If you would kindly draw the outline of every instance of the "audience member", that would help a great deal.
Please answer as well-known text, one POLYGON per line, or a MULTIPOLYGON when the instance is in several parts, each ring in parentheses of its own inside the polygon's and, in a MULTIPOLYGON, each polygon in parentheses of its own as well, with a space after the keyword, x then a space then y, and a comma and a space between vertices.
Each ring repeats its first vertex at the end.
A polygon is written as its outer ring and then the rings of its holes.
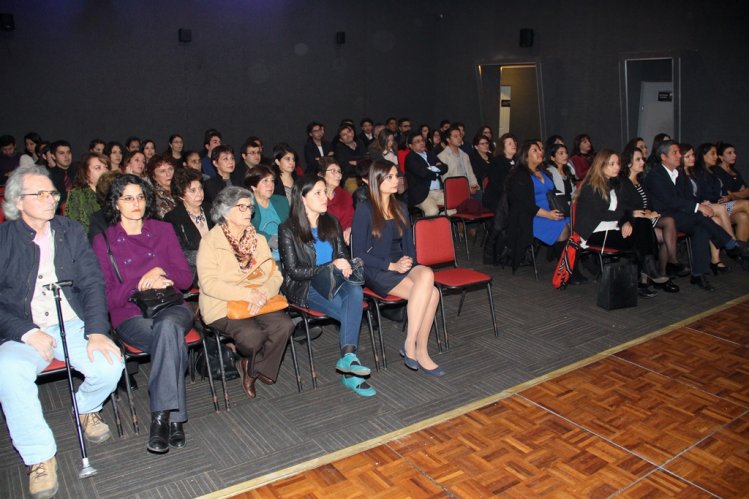
POLYGON ((408 138, 408 146, 411 151, 406 157, 405 163, 406 179, 408 187, 408 200, 411 205, 415 206, 424 212, 425 216, 436 216, 445 203, 444 198, 444 192, 440 176, 447 173, 448 167, 434 154, 426 151, 426 144, 421 134, 413 133, 408 138))
POLYGON ((154 203, 152 207, 152 213, 155 218, 162 219, 166 214, 174 209, 177 204, 171 191, 172 181, 174 174, 174 167, 167 159, 160 155, 154 155, 148 163, 146 169, 148 178, 153 188, 154 198, 154 203))
POLYGON ((87 153, 82 159, 73 183, 73 188, 69 191, 68 199, 65 211, 65 216, 80 223, 84 226, 84 230, 88 233, 89 227, 89 221, 92 214, 101 208, 96 195, 96 186, 98 181, 102 174, 108 171, 108 159, 103 154, 91 153, 87 153))
POLYGON ((246 185, 252 192, 254 196, 254 206, 251 221, 258 233, 264 237, 271 251, 273 257, 277 262, 280 258, 278 250, 278 226, 289 217, 289 205, 286 196, 273 193, 276 185, 274 171, 266 165, 259 165, 251 171, 246 180, 246 185))
POLYGON ((351 195, 341 187, 342 170, 335 158, 329 157, 319 159, 316 175, 324 180, 327 199, 327 209, 329 214, 338 220, 342 231, 343 239, 346 245, 350 245, 350 239, 351 229, 353 221, 354 209, 353 199, 351 195))

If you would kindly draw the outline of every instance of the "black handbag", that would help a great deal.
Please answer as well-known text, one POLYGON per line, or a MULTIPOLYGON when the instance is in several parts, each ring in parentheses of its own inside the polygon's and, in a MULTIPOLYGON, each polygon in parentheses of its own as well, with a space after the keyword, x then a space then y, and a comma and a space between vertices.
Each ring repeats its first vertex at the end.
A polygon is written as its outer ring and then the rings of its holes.
POLYGON ((570 207, 569 200, 566 195, 555 190, 551 190, 546 193, 549 206, 551 210, 556 210, 562 213, 566 217, 570 217, 570 207))
POLYGON ((597 304, 602 308, 609 310, 632 307, 637 306, 638 294, 638 272, 637 265, 627 259, 622 259, 616 262, 610 262, 605 264, 599 282, 597 304))
POLYGON ((206 348, 209 359, 206 360, 203 350, 199 351, 195 359, 195 366, 196 370, 203 378, 208 377, 208 367, 210 366, 211 377, 218 380, 221 376, 219 355, 223 358, 223 362, 226 380, 232 380, 240 377, 236 364, 236 355, 222 342, 219 348, 215 341, 206 341, 206 348))
MULTIPOLYGON (((172 285, 162 289, 152 289, 141 291, 136 291, 129 299, 129 301, 136 304, 140 309, 144 318, 152 318, 161 311, 172 306, 183 304, 184 299, 183 295, 172 285)), ((106 245, 107 253, 114 269, 115 274, 119 282, 123 282, 119 269, 112 254, 110 245, 105 232, 101 232, 106 245)))
POLYGON ((342 271, 335 267, 332 262, 322 266, 321 270, 315 275, 311 281, 311 285, 320 295, 329 300, 333 299, 345 282, 360 286, 364 284, 363 261, 359 258, 355 258, 349 261, 353 272, 348 277, 344 277, 342 271))

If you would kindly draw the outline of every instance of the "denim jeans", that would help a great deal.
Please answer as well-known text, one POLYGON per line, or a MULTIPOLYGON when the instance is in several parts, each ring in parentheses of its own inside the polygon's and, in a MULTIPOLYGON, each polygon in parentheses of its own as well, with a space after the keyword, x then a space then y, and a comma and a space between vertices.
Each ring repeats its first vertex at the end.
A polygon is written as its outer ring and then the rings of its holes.
POLYGON ((177 305, 159 312, 152 320, 139 316, 133 317, 123 322, 117 329, 119 335, 127 343, 150 354, 151 358, 151 370, 149 380, 149 396, 151 412, 164 411, 171 411, 170 420, 176 422, 183 422, 187 420, 185 376, 188 365, 187 347, 183 338, 193 324, 193 312, 184 305, 177 305))
POLYGON ((308 300, 310 308, 324 313, 340 322, 339 341, 340 346, 352 345, 358 348, 360 328, 363 310, 362 305, 363 294, 362 287, 345 282, 337 294, 332 300, 328 300, 321 295, 310 285, 308 300))
MULTIPOLYGON (((38 375, 48 364, 31 345, 15 341, 7 341, 0 345, 0 364, 2 371, 0 378, 0 401, 14 446, 18 451, 26 465, 37 464, 54 456, 57 450, 53 434, 44 417, 35 381, 38 375)), ((76 401, 81 414, 100 411, 104 400, 113 392, 122 374, 124 364, 121 359, 114 359, 110 365, 100 351, 94 354, 94 363, 89 360, 86 348, 88 343, 84 336, 84 323, 79 319, 65 321, 66 338, 71 366, 77 371, 84 375, 85 379, 76 392, 76 401)), ((53 352, 55 359, 64 360, 64 355, 59 326, 55 325, 44 331, 57 341, 53 352)))

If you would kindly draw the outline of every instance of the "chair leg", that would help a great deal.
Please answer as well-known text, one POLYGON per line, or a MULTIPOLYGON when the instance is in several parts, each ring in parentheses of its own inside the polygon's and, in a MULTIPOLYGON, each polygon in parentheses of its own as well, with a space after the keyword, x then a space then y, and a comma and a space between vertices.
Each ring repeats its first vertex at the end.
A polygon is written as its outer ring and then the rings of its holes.
POLYGON ((457 312, 457 316, 460 316, 466 295, 467 291, 465 288, 461 290, 461 298, 459 303, 459 307, 457 312))
POLYGON ((205 338, 203 334, 201 334, 201 343, 206 364, 206 368, 208 375, 209 384, 209 388, 211 393, 211 399, 213 404, 214 410, 216 413, 220 412, 220 406, 218 402, 216 390, 211 368, 210 362, 208 358, 207 345, 205 338))
POLYGON ((467 234, 467 222, 464 221, 462 225, 463 229, 463 237, 465 244, 466 255, 467 261, 468 263, 470 260, 470 256, 468 239, 467 234))
POLYGON ((435 336, 438 348, 439 353, 443 353, 443 348, 442 341, 438 328, 438 322, 435 314, 432 325, 433 327, 435 332, 435 336))
POLYGON ((487 285, 487 290, 490 308, 492 319, 493 328, 495 337, 499 336, 498 328, 492 293, 491 283, 489 282, 487 285))
POLYGON ((298 391, 299 393, 303 392, 303 387, 301 377, 296 350, 293 337, 289 337, 289 341, 292 358, 293 365, 295 373, 298 391))
POLYGON ((380 369, 379 364, 379 358, 376 345, 372 321, 371 311, 368 309, 365 311, 367 320, 369 332, 375 364, 376 371, 379 372, 380 369))
POLYGON ((693 267, 693 255, 692 253, 691 238, 686 236, 685 241, 688 259, 689 264, 691 270, 693 267))
POLYGON ((132 424, 135 435, 139 434, 139 428, 136 410, 135 405, 133 400, 132 389, 127 371, 123 371, 123 376, 124 376, 127 395, 132 424))
POLYGON ((302 314, 302 318, 305 325, 305 329, 306 333, 308 354, 311 378, 312 378, 313 389, 316 389, 318 385, 316 372, 314 364, 314 359, 312 347, 312 343, 309 328, 309 320, 306 314, 302 314))
POLYGON ((531 245, 531 260, 532 262, 535 279, 537 282, 539 278, 539 277, 537 265, 534 245, 531 245))
POLYGON ((439 303, 438 307, 439 307, 442 319, 444 337, 445 351, 449 350, 449 344, 448 331, 446 323, 446 319, 444 307, 444 302, 443 291, 441 286, 437 286, 439 294, 439 303))
POLYGON ((118 435, 119 438, 123 438, 124 435, 122 423, 119 412, 119 408, 116 401, 116 397, 117 387, 110 395, 110 402, 112 406, 118 435))
POLYGON ((219 367, 220 369, 222 386, 225 408, 228 412, 230 409, 229 397, 228 393, 227 388, 225 368, 223 360, 223 355, 221 355, 221 346, 220 333, 216 330, 215 337, 217 346, 219 362, 219 367))

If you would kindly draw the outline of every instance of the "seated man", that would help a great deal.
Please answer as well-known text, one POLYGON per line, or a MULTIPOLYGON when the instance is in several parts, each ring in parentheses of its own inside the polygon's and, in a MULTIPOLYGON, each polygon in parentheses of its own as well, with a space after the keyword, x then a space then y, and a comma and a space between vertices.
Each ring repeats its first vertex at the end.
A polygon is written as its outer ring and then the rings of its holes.
POLYGON ((469 157, 460 147, 463 141, 460 129, 454 125, 448 129, 447 136, 446 147, 438 156, 441 161, 448 167, 447 173, 442 175, 442 180, 452 177, 465 176, 468 180, 472 197, 479 199, 481 198, 481 191, 469 157))
POLYGON ((11 174, 6 185, 4 209, 8 220, 0 226, 0 265, 3 269, 0 279, 0 361, 3 371, 0 381, 0 401, 14 446, 30 469, 30 491, 33 497, 52 497, 58 489, 55 439, 44 418, 35 378, 54 359, 65 359, 53 293, 44 286, 63 280, 71 280, 74 284, 61 290, 61 303, 71 366, 86 377, 76 394, 84 436, 90 442, 102 442, 110 437, 110 431, 99 415, 104 400, 113 392, 122 373, 123 363, 120 351, 108 336, 109 326, 103 278, 97 260, 79 223, 55 215, 59 194, 55 189, 43 166, 30 165, 20 167, 11 174))
POLYGON ((422 136, 418 133, 411 133, 407 140, 411 152, 406 156, 405 167, 408 189, 408 199, 410 204, 422 210, 426 216, 436 216, 439 212, 439 206, 444 206, 444 193, 439 177, 447 172, 447 167, 434 154, 426 151, 426 144, 422 136))
POLYGON ((353 193, 358 187, 356 180, 356 168, 357 162, 367 156, 367 152, 362 143, 356 140, 354 128, 348 124, 343 124, 338 129, 339 140, 334 146, 334 156, 338 162, 343 171, 343 186, 348 192, 353 193))
POLYGON ((698 204, 693 196, 690 181, 678 171, 681 157, 678 144, 674 141, 668 140, 661 143, 655 152, 661 164, 652 169, 645 180, 645 186, 652 199, 652 209, 664 216, 669 216, 675 219, 677 230, 685 232, 691 236, 693 259, 690 282, 707 291, 715 290, 704 275, 709 271, 710 255, 709 241, 711 241, 719 248, 725 248, 727 253, 734 258, 749 258, 746 246, 741 247, 729 234, 711 219, 713 211, 709 204, 698 204))

